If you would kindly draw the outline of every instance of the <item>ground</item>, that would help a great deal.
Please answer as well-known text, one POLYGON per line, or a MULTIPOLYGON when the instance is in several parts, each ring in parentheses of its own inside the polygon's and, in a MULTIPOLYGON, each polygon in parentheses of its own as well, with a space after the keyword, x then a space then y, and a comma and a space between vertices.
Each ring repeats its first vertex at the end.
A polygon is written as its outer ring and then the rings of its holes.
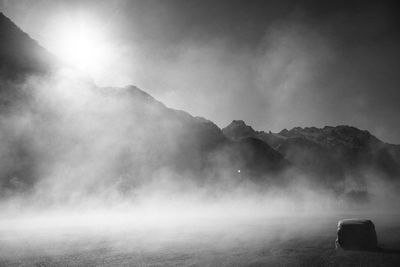
POLYGON ((72 226, 59 229, 55 225, 49 228, 43 227, 37 229, 23 230, 17 227, 10 230, 2 229, 0 233, 0 266, 140 266, 400 266, 400 221, 398 216, 382 215, 368 217, 375 222, 381 250, 373 252, 335 250, 336 222, 344 216, 336 216, 314 216, 259 218, 240 221, 226 218, 215 223, 213 222, 161 227, 122 227, 118 230, 114 227, 106 227, 94 230, 90 227, 72 226))

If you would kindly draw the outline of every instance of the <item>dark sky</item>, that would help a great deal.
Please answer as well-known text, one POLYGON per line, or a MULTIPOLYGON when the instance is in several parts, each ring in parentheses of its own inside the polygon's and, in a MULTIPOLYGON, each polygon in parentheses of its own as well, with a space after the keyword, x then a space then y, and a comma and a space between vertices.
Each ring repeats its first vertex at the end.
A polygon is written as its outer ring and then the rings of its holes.
POLYGON ((318 126, 347 124, 369 130, 384 141, 400 144, 400 44, 399 5, 394 1, 220 1, 215 0, 101 1, 0 1, 0 9, 24 30, 47 48, 52 38, 49 28, 58 18, 68 16, 72 18, 85 16, 96 22, 107 40, 114 47, 111 59, 94 78, 100 84, 124 85, 129 83, 137 85, 171 107, 186 110, 192 114, 205 117, 224 127, 234 119, 242 119, 258 130, 275 131, 296 126, 318 126))

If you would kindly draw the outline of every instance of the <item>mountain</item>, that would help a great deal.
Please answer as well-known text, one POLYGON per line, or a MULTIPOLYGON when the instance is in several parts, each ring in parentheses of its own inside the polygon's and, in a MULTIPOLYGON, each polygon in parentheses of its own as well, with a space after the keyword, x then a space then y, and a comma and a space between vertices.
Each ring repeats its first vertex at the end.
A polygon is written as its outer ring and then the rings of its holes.
POLYGON ((0 196, 11 194, 17 191, 28 191, 39 186, 50 186, 57 189, 57 194, 77 193, 81 190, 92 192, 106 188, 116 188, 120 191, 128 192, 139 185, 160 181, 164 179, 178 179, 203 184, 209 179, 216 180, 223 176, 234 177, 239 180, 244 179, 251 179, 257 182, 266 181, 268 175, 282 171, 288 164, 281 154, 257 139, 247 139, 236 141, 229 140, 214 123, 203 118, 192 116, 186 112, 169 108, 145 92, 134 86, 128 86, 120 88, 106 87, 99 87, 82 75, 72 75, 58 70, 67 68, 1 13, 0 15, 0 105, 0 144, 3 148, 0 152, 0 196))
POLYGON ((378 176, 389 180, 398 179, 400 176, 400 146, 385 143, 380 140, 367 131, 360 130, 354 127, 344 125, 335 127, 327 126, 322 128, 310 127, 296 127, 290 130, 285 129, 277 133, 258 131, 247 125, 242 121, 234 121, 222 130, 227 137, 233 140, 238 140, 250 137, 259 139, 281 153, 289 161, 299 168, 304 170, 312 174, 320 182, 331 187, 339 186, 337 190, 343 190, 342 185, 349 177, 362 184, 369 176, 378 176))
POLYGON ((4 14, 0 12, 0 75, 3 77, 18 79, 16 78, 22 78, 25 74, 38 73, 45 73, 54 69, 59 63, 56 57, 43 48, 34 40, 21 30, 8 18, 4 14))
POLYGON ((235 120, 222 130, 212 122, 200 117, 194 117, 186 112, 170 108, 135 86, 117 87, 99 87, 93 81, 62 64, 6 17, 0 13, 0 146, 0 197, 19 192, 29 192, 37 189, 67 198, 73 195, 115 190, 127 194, 136 188, 145 185, 173 180, 181 184, 194 183, 198 185, 215 184, 219 181, 238 183, 251 181, 259 185, 281 185, 300 176, 305 177, 314 184, 341 194, 345 192, 351 198, 366 198, 365 185, 371 176, 387 181, 397 181, 400 174, 400 146, 384 143, 370 133, 350 126, 295 128, 274 133, 255 130, 243 121, 235 120))
POLYGON ((297 138, 304 139, 312 142, 318 145, 326 151, 329 151, 333 159, 340 162, 344 169, 351 170, 355 172, 371 171, 389 178, 395 178, 399 176, 400 172, 400 168, 399 146, 388 144, 383 142, 371 134, 367 131, 360 130, 354 127, 341 125, 336 127, 328 126, 320 129, 313 127, 302 128, 298 127, 292 129, 288 131, 283 130, 278 134, 290 139, 297 138))
POLYGON ((242 120, 233 120, 228 126, 222 129, 225 136, 232 140, 238 140, 249 137, 257 137, 258 133, 250 126, 246 125, 244 121, 242 120))

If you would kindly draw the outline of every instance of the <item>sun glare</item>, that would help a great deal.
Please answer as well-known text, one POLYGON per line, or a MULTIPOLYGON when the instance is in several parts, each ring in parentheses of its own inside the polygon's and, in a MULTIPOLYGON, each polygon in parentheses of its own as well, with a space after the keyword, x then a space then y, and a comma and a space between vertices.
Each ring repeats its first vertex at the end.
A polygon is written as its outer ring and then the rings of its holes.
POLYGON ((70 18, 66 20, 59 20, 53 27, 53 31, 50 50, 68 64, 76 68, 89 74, 93 74, 100 71, 102 66, 106 63, 109 52, 105 38, 101 31, 101 27, 94 24, 94 23, 82 18, 76 19, 70 18))

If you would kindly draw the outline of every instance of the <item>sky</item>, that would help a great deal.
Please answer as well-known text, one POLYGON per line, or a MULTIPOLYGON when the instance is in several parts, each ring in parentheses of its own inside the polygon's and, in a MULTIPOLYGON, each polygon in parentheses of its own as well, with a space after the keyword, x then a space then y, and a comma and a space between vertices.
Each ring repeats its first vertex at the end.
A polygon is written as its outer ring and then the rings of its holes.
POLYGON ((309 1, 165 0, 129 1, 124 0, 102 1, 61 1, 57 0, 17 1, 0 0, 0 10, 39 43, 53 53, 61 57, 72 58, 77 55, 88 57, 92 63, 86 66, 86 70, 99 85, 123 86, 129 84, 136 85, 170 107, 187 111, 193 115, 210 119, 220 127, 226 127, 232 120, 241 119, 258 130, 277 132, 283 129, 298 126, 352 125, 369 131, 383 141, 400 144, 400 40, 399 5, 394 1, 309 1), (69 42, 82 23, 87 27, 83 34, 90 37, 88 42, 67 54, 69 42))

